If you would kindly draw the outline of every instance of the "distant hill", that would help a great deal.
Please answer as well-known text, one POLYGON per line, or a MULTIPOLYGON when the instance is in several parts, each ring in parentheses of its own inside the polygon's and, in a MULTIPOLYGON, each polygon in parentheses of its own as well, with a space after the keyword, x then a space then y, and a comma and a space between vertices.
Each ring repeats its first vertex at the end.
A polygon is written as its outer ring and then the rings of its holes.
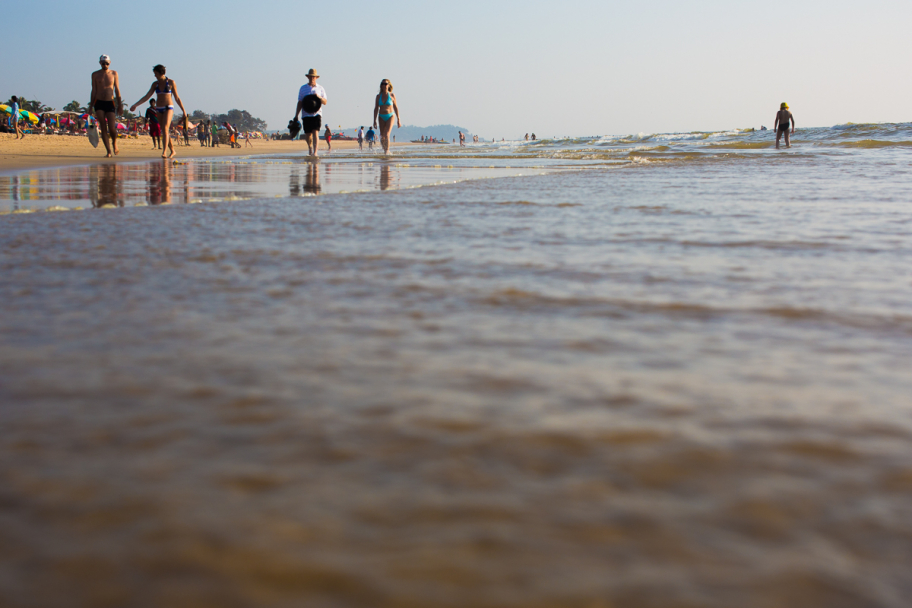
MULTIPOLYGON (((397 142, 403 142, 417 140, 422 136, 443 139, 447 141, 458 140, 458 132, 462 131, 470 141, 472 135, 466 128, 447 124, 448 125, 436 125, 425 127, 411 126, 403 125, 403 127, 398 129, 394 126, 391 134, 395 136, 397 142)), ((344 129, 343 132, 345 135, 355 137, 359 128, 357 127, 344 129)), ((364 125, 365 133, 370 125, 366 124, 364 125)))

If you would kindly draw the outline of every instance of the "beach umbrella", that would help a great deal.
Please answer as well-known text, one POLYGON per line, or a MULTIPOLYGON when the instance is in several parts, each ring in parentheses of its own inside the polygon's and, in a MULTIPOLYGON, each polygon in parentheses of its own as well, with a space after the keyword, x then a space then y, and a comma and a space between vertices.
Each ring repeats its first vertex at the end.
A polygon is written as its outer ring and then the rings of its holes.
POLYGON ((126 130, 127 128, 127 126, 125 124, 121 123, 117 123, 116 125, 117 129, 122 130, 126 130))
POLYGON ((12 109, 8 106, 4 104, 0 104, 0 111, 1 111, 7 114, 11 114, 12 113, 12 109))
POLYGON ((20 110, 19 114, 21 119, 25 119, 34 124, 39 121, 39 117, 33 113, 29 111, 25 110, 20 110))

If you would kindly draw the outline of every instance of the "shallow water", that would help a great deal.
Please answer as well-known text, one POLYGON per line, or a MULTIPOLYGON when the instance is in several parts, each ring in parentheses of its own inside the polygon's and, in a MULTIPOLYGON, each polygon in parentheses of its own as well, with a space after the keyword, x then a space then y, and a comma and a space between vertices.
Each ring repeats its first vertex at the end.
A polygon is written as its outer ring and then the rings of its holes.
POLYGON ((135 208, 143 187, 121 197, 127 208, 0 216, 0 296, 6 305, 0 326, 0 604, 7 606, 905 606, 912 588, 912 380, 911 153, 902 145, 838 147, 847 141, 910 139, 900 126, 877 139, 868 126, 846 141, 841 130, 818 146, 809 135, 788 152, 759 148, 724 156, 707 147, 717 141, 763 143, 762 134, 716 135, 672 146, 655 162, 628 151, 622 161, 587 158, 598 140, 489 146, 397 159, 401 185, 423 185, 452 164, 482 178, 490 165, 541 166, 546 175, 486 179, 384 192, 368 158, 341 158, 329 173, 353 190, 351 173, 365 166, 364 193, 301 197, 290 191, 290 173, 310 166, 256 163, 250 174, 270 179, 212 180, 209 198, 246 197, 244 202, 135 208))

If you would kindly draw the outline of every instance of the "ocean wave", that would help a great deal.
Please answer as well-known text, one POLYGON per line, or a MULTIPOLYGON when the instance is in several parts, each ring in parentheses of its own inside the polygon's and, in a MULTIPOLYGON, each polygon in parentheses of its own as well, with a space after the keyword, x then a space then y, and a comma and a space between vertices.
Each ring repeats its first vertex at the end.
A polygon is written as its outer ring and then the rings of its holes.
POLYGON ((912 315, 859 312, 839 312, 820 308, 786 305, 759 307, 716 306, 684 301, 655 302, 620 298, 605 298, 586 296, 564 296, 550 295, 514 288, 507 288, 489 293, 476 299, 479 303, 489 306, 513 308, 534 312, 545 312, 552 311, 564 313, 574 311, 579 314, 601 317, 624 318, 631 314, 652 314, 708 320, 717 318, 755 316, 776 318, 788 322, 808 322, 849 327, 870 331, 912 335, 912 315))
POLYGON ((831 144, 838 147, 857 148, 872 148, 895 147, 912 147, 912 141, 896 141, 876 140, 867 139, 863 140, 842 142, 836 142, 831 144))

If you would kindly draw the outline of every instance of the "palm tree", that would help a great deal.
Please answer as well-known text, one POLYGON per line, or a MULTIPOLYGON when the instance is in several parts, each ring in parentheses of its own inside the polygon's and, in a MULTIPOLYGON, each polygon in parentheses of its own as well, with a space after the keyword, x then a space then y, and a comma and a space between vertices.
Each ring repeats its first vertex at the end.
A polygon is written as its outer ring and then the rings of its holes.
POLYGON ((20 108, 31 112, 35 114, 42 114, 52 109, 51 107, 45 105, 37 100, 29 101, 23 98, 20 98, 20 108))
POLYGON ((86 111, 86 108, 82 107, 78 101, 74 100, 64 106, 62 110, 66 111, 82 113, 86 111))

